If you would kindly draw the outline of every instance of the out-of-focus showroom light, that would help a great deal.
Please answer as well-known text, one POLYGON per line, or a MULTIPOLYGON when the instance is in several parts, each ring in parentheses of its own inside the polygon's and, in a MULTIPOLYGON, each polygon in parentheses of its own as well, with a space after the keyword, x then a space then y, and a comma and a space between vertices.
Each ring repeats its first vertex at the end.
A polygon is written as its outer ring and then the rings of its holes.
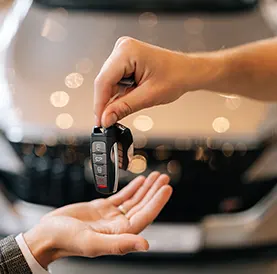
POLYGON ((204 29, 204 21, 199 18, 189 18, 184 21, 184 27, 186 32, 190 34, 197 35, 202 33, 204 29))
POLYGON ((93 67, 93 62, 88 58, 83 58, 79 60, 76 65, 76 69, 77 73, 83 74, 87 74, 90 73, 93 67))
POLYGON ((224 117, 219 117, 215 119, 212 124, 213 129, 218 133, 224 133, 228 131, 230 127, 230 123, 228 119, 224 117))
POLYGON ((64 26, 53 18, 49 17, 47 17, 44 22, 41 32, 41 36, 47 39, 52 42, 60 42, 64 41, 67 36, 67 31, 64 26))
POLYGON ((145 157, 141 155, 138 154, 134 156, 131 162, 129 167, 129 171, 130 171, 135 174, 143 173, 146 170, 147 166, 147 161, 145 157))
POLYGON ((139 115, 141 116, 138 116, 134 119, 133 124, 136 129, 144 132, 147 131, 151 130, 154 124, 153 120, 148 116, 144 115, 139 115))
POLYGON ((144 12, 146 13, 142 13, 139 17, 139 24, 146 27, 155 27, 153 26, 157 25, 158 21, 157 15, 153 14, 155 13, 149 12, 144 12))
POLYGON ((70 114, 66 113, 61 113, 63 114, 58 115, 56 119, 56 124, 59 128, 64 129, 70 129, 68 128, 72 127, 74 120, 72 116, 70 114))
POLYGON ((84 77, 79 73, 73 72, 75 73, 70 73, 70 74, 66 76, 65 80, 65 84, 68 88, 72 89, 76 89, 80 87, 83 83, 84 81, 84 77))
POLYGON ((69 102, 70 97, 69 96, 66 92, 62 91, 55 91, 57 92, 53 92, 50 97, 50 101, 53 106, 58 108, 65 107, 69 102))

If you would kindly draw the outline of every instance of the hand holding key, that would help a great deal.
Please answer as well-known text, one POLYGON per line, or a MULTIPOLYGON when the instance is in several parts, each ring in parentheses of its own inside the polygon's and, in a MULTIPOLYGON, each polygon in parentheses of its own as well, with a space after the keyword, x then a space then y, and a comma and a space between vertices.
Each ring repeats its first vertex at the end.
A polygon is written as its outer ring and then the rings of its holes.
POLYGON ((95 81, 94 96, 94 109, 96 117, 96 125, 101 126, 108 127, 130 114, 145 108, 151 107, 157 105, 173 102, 189 90, 194 89, 200 84, 199 79, 205 79, 201 75, 201 69, 196 70, 195 61, 191 56, 150 45, 127 37, 123 37, 118 40, 111 55, 105 63, 95 81), (118 84, 122 78, 131 76, 134 75, 137 86, 131 89, 123 96, 110 103, 110 100, 119 92, 119 88, 118 84))

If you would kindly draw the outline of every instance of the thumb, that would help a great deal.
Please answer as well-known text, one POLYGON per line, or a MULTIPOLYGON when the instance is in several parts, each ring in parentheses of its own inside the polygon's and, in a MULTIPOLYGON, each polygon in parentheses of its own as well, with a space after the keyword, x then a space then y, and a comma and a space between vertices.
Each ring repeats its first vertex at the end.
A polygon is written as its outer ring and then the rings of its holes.
POLYGON ((129 234, 114 235, 100 234, 98 239, 99 246, 98 244, 99 252, 100 253, 104 255, 124 255, 133 252, 145 252, 149 249, 149 245, 147 241, 142 237, 137 235, 129 234))
POLYGON ((118 121, 133 113, 143 109, 149 107, 153 106, 153 99, 149 95, 149 87, 146 83, 131 91, 125 95, 117 99, 113 102, 108 105, 102 115, 101 124, 106 128, 113 125, 118 121))

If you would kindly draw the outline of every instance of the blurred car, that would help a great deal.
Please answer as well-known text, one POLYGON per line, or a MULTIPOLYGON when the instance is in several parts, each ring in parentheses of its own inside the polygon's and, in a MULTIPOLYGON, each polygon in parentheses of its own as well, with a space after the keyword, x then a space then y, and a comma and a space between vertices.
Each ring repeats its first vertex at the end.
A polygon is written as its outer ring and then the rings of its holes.
MULTIPOLYGON (((11 200, 16 201, 17 209, 34 207, 38 211, 50 208, 101 197, 94 189, 89 158, 89 138, 94 122, 92 106, 93 98, 93 81, 102 65, 110 53, 117 38, 126 35, 167 48, 186 52, 216 50, 274 36, 274 22, 270 21, 275 1, 265 1, 260 4, 255 1, 143 1, 144 5, 136 6, 142 1, 69 1, 41 0, 36 3, 21 0, 14 2, 5 26, 10 32, 1 31, 6 35, 5 53, 3 59, 2 83, 5 88, 2 120, 3 138, 23 169, 11 171, 6 167, 1 174, 2 182, 11 200), (18 21, 17 27, 11 26, 16 14, 18 21), (172 11, 173 5, 179 9, 177 13, 172 11), (128 11, 122 12, 122 4, 128 11)), ((194 253, 207 248, 253 247, 275 243, 277 238, 276 221, 276 177, 274 151, 275 142, 274 125, 264 126, 271 117, 262 122, 272 106, 233 95, 212 94, 206 91, 199 91, 184 96, 170 105, 143 110, 126 118, 121 122, 132 130, 135 142, 135 155, 131 170, 121 173, 121 188, 139 174, 148 174, 153 170, 169 173, 174 190, 172 198, 155 222, 144 233, 150 243, 152 252, 169 252, 194 253)))

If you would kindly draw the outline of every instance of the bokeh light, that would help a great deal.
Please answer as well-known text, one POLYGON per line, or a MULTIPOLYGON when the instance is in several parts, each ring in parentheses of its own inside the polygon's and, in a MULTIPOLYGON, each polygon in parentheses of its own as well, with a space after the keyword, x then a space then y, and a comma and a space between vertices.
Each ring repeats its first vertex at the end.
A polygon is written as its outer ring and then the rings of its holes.
POLYGON ((33 153, 34 145, 32 144, 23 144, 22 146, 22 150, 21 148, 23 154, 26 155, 31 155, 33 153))
POLYGON ((52 147, 56 145, 58 141, 56 136, 52 135, 48 135, 50 136, 47 136, 43 138, 43 142, 48 146, 52 147))
POLYGON ((64 129, 70 129, 68 128, 72 127, 74 120, 72 116, 70 114, 66 113, 61 113, 63 114, 58 115, 56 119, 56 124, 59 128, 64 129))
POLYGON ((179 162, 180 161, 174 160, 170 161, 167 165, 167 169, 170 174, 176 175, 180 174, 181 170, 181 166, 179 162))
POLYGON ((246 145, 247 144, 242 143, 238 143, 237 145, 236 143, 235 150, 239 151, 240 155, 242 156, 246 155, 248 149, 246 145))
POLYGON ((135 154, 129 166, 129 171, 135 174, 139 174, 144 172, 146 170, 147 166, 147 161, 145 157, 139 154, 136 155, 135 154))
POLYGON ((70 164, 74 163, 77 159, 77 155, 74 149, 70 148, 67 148, 62 155, 63 162, 66 164, 70 164))
POLYGON ((175 147, 179 150, 189 150, 191 149, 193 145, 193 141, 190 139, 177 138, 175 141, 175 147))
POLYGON ((217 149, 221 146, 220 141, 219 141, 215 139, 210 138, 212 137, 208 137, 206 140, 206 146, 211 149, 217 149))
POLYGON ((203 32, 204 28, 204 23, 201 19, 197 18, 189 18, 184 21, 184 26, 185 30, 187 33, 195 35, 200 34, 203 32))
POLYGON ((73 136, 66 136, 66 138, 64 138, 64 143, 67 145, 72 145, 76 144, 77 140, 75 136, 71 135, 73 136))
POLYGON ((148 141, 146 137, 143 135, 136 135, 134 138, 134 148, 139 149, 143 148, 147 145, 147 141, 148 141))
POLYGON ((142 13, 139 17, 139 24, 145 27, 153 27, 158 24, 158 19, 156 15, 154 13, 150 12, 144 12, 146 13, 142 13))
POLYGON ((138 130, 143 131, 143 132, 151 130, 154 124, 153 120, 148 116, 144 115, 140 115, 135 118, 133 122, 133 126, 138 130))
POLYGON ((230 143, 224 143, 222 146, 222 150, 223 154, 227 157, 231 157, 233 155, 234 151, 234 146, 230 143))
POLYGON ((155 150, 155 158, 158 160, 162 161, 168 159, 171 155, 170 148, 164 145, 162 145, 158 146, 155 150))
POLYGON ((47 149, 46 145, 44 144, 40 144, 42 145, 38 145, 35 149, 35 154, 39 157, 41 157, 46 153, 47 149))
POLYGON ((224 133, 228 131, 230 127, 230 123, 228 119, 224 117, 219 117, 215 119, 212 124, 213 129, 218 133, 224 133))
POLYGON ((201 146, 199 147, 197 147, 195 154, 195 160, 198 161, 208 161, 209 159, 209 155, 205 152, 205 148, 201 146))
POLYGON ((84 82, 84 78, 81 73, 73 72, 75 73, 70 73, 70 74, 66 76, 65 80, 65 84, 68 88, 72 89, 76 89, 80 87, 83 83, 84 82))
POLYGON ((22 127, 18 126, 13 126, 9 128, 8 127, 7 134, 7 138, 12 142, 16 142, 14 143, 21 142, 23 140, 23 136, 24 136, 22 127))
POLYGON ((221 211, 226 213, 238 210, 242 206, 242 202, 241 198, 237 197, 231 197, 224 200, 220 203, 219 208, 221 211))
POLYGON ((57 92, 53 92, 50 97, 50 101, 53 106, 58 108, 65 107, 69 102, 70 97, 69 96, 66 92, 62 91, 55 91, 57 92))
POLYGON ((61 42, 65 40, 67 36, 67 31, 63 25, 59 22, 54 19, 55 18, 48 17, 45 21, 42 28, 41 32, 41 36, 47 39, 52 42, 61 42))
POLYGON ((83 58, 79 60, 76 65, 76 72, 82 74, 86 74, 90 73, 93 67, 93 62, 88 58, 83 58))

